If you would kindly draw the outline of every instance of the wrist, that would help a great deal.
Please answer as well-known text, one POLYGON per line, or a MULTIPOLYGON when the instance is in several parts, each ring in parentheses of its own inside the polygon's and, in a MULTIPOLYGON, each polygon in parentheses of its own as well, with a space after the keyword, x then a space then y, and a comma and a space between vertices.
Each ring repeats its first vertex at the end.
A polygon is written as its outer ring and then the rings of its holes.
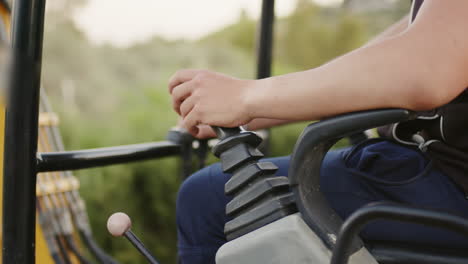
POLYGON ((262 99, 264 95, 268 91, 268 87, 270 84, 270 78, 254 80, 249 81, 248 85, 246 90, 245 88, 244 105, 245 109, 250 120, 263 117, 262 112, 262 99))

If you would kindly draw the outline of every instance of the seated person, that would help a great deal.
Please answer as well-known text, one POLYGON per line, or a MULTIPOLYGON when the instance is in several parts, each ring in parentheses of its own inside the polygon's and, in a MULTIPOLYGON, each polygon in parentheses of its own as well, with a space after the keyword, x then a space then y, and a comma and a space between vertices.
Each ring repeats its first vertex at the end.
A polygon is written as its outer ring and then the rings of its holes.
MULTIPOLYGON (((170 79, 169 87, 174 109, 182 117, 184 127, 195 137, 203 138, 216 136, 208 125, 224 127, 246 126, 250 131, 296 121, 320 119, 349 112, 382 108, 401 108, 419 111, 438 109, 435 114, 427 118, 437 122, 437 126, 441 128, 439 138, 424 134, 417 135, 424 141, 409 142, 372 139, 350 148, 329 152, 324 160, 321 173, 322 191, 338 214, 344 219, 357 209, 371 202, 387 200, 447 210, 468 216, 468 203, 466 196, 468 189, 468 159, 464 159, 468 151, 463 144, 467 139, 462 136, 452 137, 461 131, 443 122, 451 120, 451 124, 468 124, 464 113, 459 113, 468 102, 464 92, 468 84, 468 35, 466 31, 468 24, 468 0, 425 0, 414 22, 410 26, 407 18, 396 24, 368 44, 320 67, 305 71, 259 80, 241 80, 210 71, 189 69, 179 71, 170 79), (433 155, 425 152, 432 142, 442 142, 452 156, 445 156, 435 150, 433 155)), ((184 182, 179 192, 177 207, 178 244, 180 261, 184 264, 213 263, 218 249, 226 240, 223 231, 224 224, 229 220, 225 214, 225 206, 231 198, 224 195, 224 185, 230 177, 223 173, 218 163, 195 173, 184 182)), ((468 247, 468 240, 448 231, 411 224, 392 222, 377 222, 365 228, 362 234, 363 239, 421 242, 428 244, 468 247)), ((289 157, 268 159, 280 167, 277 174, 287 176, 289 157)))

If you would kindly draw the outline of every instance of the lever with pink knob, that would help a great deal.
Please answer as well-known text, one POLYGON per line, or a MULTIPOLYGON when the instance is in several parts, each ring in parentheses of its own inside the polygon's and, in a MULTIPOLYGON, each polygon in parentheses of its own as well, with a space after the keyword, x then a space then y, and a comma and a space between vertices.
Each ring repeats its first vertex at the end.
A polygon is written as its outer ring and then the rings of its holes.
POLYGON ((132 225, 131 220, 127 214, 121 212, 117 212, 110 216, 107 223, 107 228, 110 234, 116 237, 125 236, 135 247, 141 254, 145 256, 149 263, 154 264, 160 264, 155 258, 148 250, 144 245, 136 236, 131 230, 132 225))

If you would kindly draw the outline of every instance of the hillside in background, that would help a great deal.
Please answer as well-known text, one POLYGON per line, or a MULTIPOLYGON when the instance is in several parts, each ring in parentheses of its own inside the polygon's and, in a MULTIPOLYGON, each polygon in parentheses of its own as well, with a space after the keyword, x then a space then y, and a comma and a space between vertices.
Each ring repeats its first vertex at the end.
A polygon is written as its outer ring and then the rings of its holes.
MULTIPOLYGON (((244 78, 254 78, 256 22, 241 12, 238 22, 196 41, 169 41, 156 37, 150 41, 124 49, 107 46, 93 46, 61 11, 53 10, 47 16, 44 52, 43 85, 61 119, 61 129, 68 149, 75 149, 134 143, 164 139, 167 131, 176 123, 177 118, 171 109, 167 92, 167 80, 178 68, 205 68, 244 78)), ((95 234, 99 242, 123 263, 145 263, 125 240, 109 238, 105 230, 105 221, 113 211, 125 211, 134 218, 134 229, 164 263, 175 263, 176 236, 174 215, 176 192, 180 181, 177 176, 177 160, 173 158, 135 164, 80 171, 81 192, 86 200, 95 234)), ((274 50, 274 73, 279 74, 311 68, 359 46, 383 28, 402 16, 405 0, 393 2, 384 8, 370 9, 354 7, 350 9, 320 7, 303 0, 293 14, 277 21, 274 50)), ((284 155, 290 152, 303 124, 274 129, 272 145, 274 155, 284 155)))

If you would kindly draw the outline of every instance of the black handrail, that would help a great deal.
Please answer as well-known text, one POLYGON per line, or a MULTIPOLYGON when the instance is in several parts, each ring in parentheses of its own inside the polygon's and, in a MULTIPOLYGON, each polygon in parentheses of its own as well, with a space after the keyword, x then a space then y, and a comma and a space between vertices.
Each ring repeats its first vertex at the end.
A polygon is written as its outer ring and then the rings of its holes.
MULTIPOLYGON (((258 27, 257 43, 257 67, 256 78, 261 79, 270 77, 272 73, 273 49, 274 39, 275 9, 275 0, 263 0, 262 2, 261 15, 258 27)), ((262 152, 269 156, 270 153, 271 142, 270 135, 270 129, 265 129, 266 137, 265 137, 261 147, 262 152)))
POLYGON ((7 98, 4 159, 3 217, 3 263, 35 263, 35 242, 36 200, 36 159, 38 132, 39 95, 41 74, 42 51, 45 5, 45 0, 16 0, 14 5, 11 48, 12 52, 12 64, 11 75, 7 88, 7 98))
POLYGON ((258 39, 257 66, 257 79, 267 78, 271 76, 272 55, 273 43, 273 35, 274 31, 275 11, 274 12, 275 5, 275 0, 262 0, 262 7, 260 23, 260 27, 258 39))
POLYGON ((181 146, 179 144, 167 141, 163 141, 161 142, 157 142, 129 145, 104 148, 89 149, 85 150, 56 152, 38 153, 37 158, 37 168, 38 172, 62 171, 73 170, 104 166, 144 160, 172 156, 180 154, 181 150, 181 146))

